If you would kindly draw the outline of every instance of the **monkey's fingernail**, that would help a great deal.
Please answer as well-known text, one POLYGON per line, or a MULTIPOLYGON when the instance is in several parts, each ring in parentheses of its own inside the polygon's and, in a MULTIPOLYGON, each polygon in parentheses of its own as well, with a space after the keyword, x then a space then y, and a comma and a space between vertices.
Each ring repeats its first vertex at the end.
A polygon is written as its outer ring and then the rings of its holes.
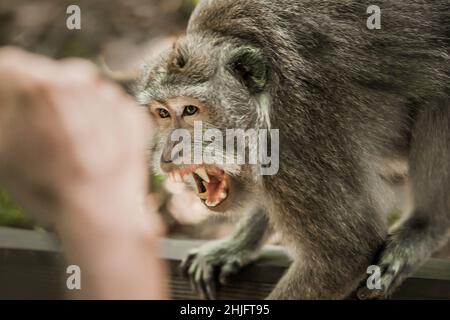
POLYGON ((203 180, 209 183, 210 181, 209 177, 205 169, 206 168, 200 167, 195 170, 195 173, 203 180))

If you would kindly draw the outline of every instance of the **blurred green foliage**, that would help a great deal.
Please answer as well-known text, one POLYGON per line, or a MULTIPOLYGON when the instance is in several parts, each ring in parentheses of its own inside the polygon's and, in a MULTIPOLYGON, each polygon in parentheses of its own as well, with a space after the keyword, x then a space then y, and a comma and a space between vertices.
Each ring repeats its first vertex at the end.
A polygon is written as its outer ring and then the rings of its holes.
POLYGON ((159 191, 163 187, 164 179, 165 179, 164 176, 156 174, 152 174, 150 180, 151 178, 151 183, 152 191, 159 191))
POLYGON ((24 213, 23 209, 14 202, 6 191, 0 189, 0 226, 15 227, 15 228, 32 229, 34 226, 34 221, 28 216, 24 213))

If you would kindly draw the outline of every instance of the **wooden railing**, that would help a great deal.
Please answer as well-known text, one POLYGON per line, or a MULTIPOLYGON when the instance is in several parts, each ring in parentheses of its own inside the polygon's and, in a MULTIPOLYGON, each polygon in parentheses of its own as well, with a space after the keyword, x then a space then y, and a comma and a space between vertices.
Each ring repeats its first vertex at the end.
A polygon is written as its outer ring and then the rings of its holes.
MULTIPOLYGON (((66 281, 65 264, 63 257, 60 253, 58 243, 54 236, 42 232, 5 228, 0 228, 0 299, 62 299, 66 295, 65 286, 66 281)), ((265 298, 289 266, 290 260, 281 247, 268 246, 258 261, 244 269, 232 279, 229 285, 221 287, 218 293, 218 299, 261 299, 265 298)), ((431 259, 417 272, 406 281, 393 297, 397 299, 450 299, 450 260, 436 259, 431 259)), ((178 267, 181 260, 189 249, 199 246, 204 241, 194 241, 165 239, 163 243, 162 258, 167 261, 171 271, 171 291, 173 299, 197 299, 196 295, 192 292, 188 281, 179 274, 178 267)))

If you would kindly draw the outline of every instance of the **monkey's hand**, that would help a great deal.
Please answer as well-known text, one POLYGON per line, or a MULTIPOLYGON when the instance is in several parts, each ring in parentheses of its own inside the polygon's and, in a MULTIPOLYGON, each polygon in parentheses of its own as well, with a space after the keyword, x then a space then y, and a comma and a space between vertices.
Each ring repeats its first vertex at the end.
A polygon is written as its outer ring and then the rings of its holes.
POLYGON ((182 273, 187 276, 190 280, 192 288, 204 299, 216 299, 216 290, 217 284, 226 284, 230 276, 236 273, 243 267, 247 265, 256 259, 258 250, 244 246, 238 240, 231 238, 222 240, 214 241, 208 243, 201 247, 190 252, 181 264, 182 273))
MULTIPOLYGON (((389 236, 385 247, 376 265, 380 268, 379 281, 380 288, 369 289, 366 285, 361 287, 357 292, 357 297, 362 300, 373 299, 385 299, 389 298, 405 279, 408 276, 420 265, 417 260, 420 255, 417 250, 413 251, 409 250, 410 247, 399 240, 403 239, 394 235, 389 236)), ((405 239, 409 239, 412 237, 405 237, 405 239)))

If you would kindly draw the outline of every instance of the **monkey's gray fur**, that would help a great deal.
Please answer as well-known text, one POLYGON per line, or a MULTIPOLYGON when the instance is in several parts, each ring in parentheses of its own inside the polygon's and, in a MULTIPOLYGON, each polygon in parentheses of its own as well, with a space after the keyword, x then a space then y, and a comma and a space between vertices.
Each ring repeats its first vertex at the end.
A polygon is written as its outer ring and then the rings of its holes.
MULTIPOLYGON (((188 256, 184 266, 199 291, 206 297, 213 297, 215 272, 220 272, 222 280, 252 260, 266 237, 268 226, 280 233, 296 259, 269 297, 275 299, 345 299, 363 283, 357 294, 361 298, 386 297, 413 271, 447 240, 450 223, 450 2, 446 0, 335 0, 202 0, 192 15, 186 35, 173 50, 147 66, 137 87, 137 98, 143 104, 178 96, 191 96, 207 104, 213 117, 208 126, 219 128, 280 128, 280 170, 274 176, 254 177, 254 171, 245 166, 233 178, 240 190, 233 210, 238 210, 248 203, 258 203, 263 208, 251 210, 238 230, 229 238, 209 245, 188 256), (404 175, 403 184, 410 190, 413 211, 392 230, 388 230, 386 215, 393 195, 388 175, 404 175), (364 286, 367 267, 372 264, 381 266, 382 290, 370 290, 364 286), (381 30, 369 30, 366 26, 368 6, 373 4, 381 8, 381 30)), ((158 142, 154 152, 158 162, 162 146, 158 142)))

